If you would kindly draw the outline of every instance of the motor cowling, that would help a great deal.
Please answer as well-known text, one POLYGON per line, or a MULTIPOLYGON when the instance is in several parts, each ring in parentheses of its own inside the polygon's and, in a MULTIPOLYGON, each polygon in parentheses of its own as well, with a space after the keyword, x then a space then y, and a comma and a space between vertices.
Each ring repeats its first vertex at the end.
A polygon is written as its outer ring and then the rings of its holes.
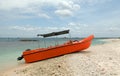
POLYGON ((17 59, 18 61, 23 59, 23 56, 19 57, 17 59))

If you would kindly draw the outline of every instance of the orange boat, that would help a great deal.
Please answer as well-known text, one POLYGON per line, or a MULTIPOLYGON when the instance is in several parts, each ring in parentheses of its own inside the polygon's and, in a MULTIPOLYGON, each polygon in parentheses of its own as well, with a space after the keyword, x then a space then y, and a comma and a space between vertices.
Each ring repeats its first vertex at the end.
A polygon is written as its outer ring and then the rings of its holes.
MULTIPOLYGON (((82 39, 84 40, 76 41, 78 40, 74 41, 71 41, 71 40, 63 44, 54 46, 55 47, 51 46, 53 47, 41 48, 31 50, 29 49, 24 51, 22 56, 17 58, 19 59, 17 60, 22 60, 20 59, 24 58, 25 62, 28 63, 34 62, 50 58, 66 54, 74 52, 81 51, 88 48, 91 44, 92 40, 94 37, 94 35, 90 35, 89 37, 82 39)), ((66 31, 55 32, 47 34, 38 34, 38 36, 41 36, 46 37, 58 35, 63 34, 69 33, 69 30, 64 30, 66 31)))

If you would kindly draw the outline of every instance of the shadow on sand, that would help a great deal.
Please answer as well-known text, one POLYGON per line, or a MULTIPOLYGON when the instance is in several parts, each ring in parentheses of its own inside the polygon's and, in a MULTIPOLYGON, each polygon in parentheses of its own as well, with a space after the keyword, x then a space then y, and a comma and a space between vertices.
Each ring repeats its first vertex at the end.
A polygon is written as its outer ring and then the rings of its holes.
MULTIPOLYGON (((73 52, 73 54, 79 54, 77 53, 82 54, 88 54, 92 52, 90 51, 76 51, 78 52, 73 52)), ((71 52, 71 54, 72 54, 72 53, 71 52)))

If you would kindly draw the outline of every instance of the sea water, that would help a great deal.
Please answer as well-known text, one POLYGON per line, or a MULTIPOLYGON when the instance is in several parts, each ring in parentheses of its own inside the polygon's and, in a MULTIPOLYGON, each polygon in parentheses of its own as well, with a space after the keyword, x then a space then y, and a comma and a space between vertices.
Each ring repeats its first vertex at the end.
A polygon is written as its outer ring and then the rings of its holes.
MULTIPOLYGON (((23 51, 27 49, 34 49, 42 47, 55 46, 53 45, 61 44, 69 40, 70 39, 64 38, 45 38, 47 39, 39 38, 26 38, 28 39, 24 38, 0 38, 0 71, 10 68, 21 65, 25 63, 24 58, 21 62, 20 64, 17 60, 17 57, 21 56, 23 51), (22 40, 29 40, 27 41, 20 41, 22 40)), ((97 44, 101 44, 105 42, 101 41, 101 39, 94 39, 92 43, 93 46, 97 44)), ((81 38, 71 38, 71 40, 78 40, 81 38)))

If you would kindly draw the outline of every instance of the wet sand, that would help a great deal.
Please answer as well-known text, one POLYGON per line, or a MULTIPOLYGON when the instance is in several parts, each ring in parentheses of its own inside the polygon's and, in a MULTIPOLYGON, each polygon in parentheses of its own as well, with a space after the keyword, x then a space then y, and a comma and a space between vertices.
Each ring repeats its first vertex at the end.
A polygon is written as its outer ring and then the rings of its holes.
POLYGON ((108 43, 92 46, 86 50, 81 52, 78 52, 61 56, 54 58, 49 59, 37 62, 28 64, 22 64, 19 66, 5 71, 0 73, 0 76, 120 76, 120 39, 116 39, 108 40, 107 38, 108 43))

